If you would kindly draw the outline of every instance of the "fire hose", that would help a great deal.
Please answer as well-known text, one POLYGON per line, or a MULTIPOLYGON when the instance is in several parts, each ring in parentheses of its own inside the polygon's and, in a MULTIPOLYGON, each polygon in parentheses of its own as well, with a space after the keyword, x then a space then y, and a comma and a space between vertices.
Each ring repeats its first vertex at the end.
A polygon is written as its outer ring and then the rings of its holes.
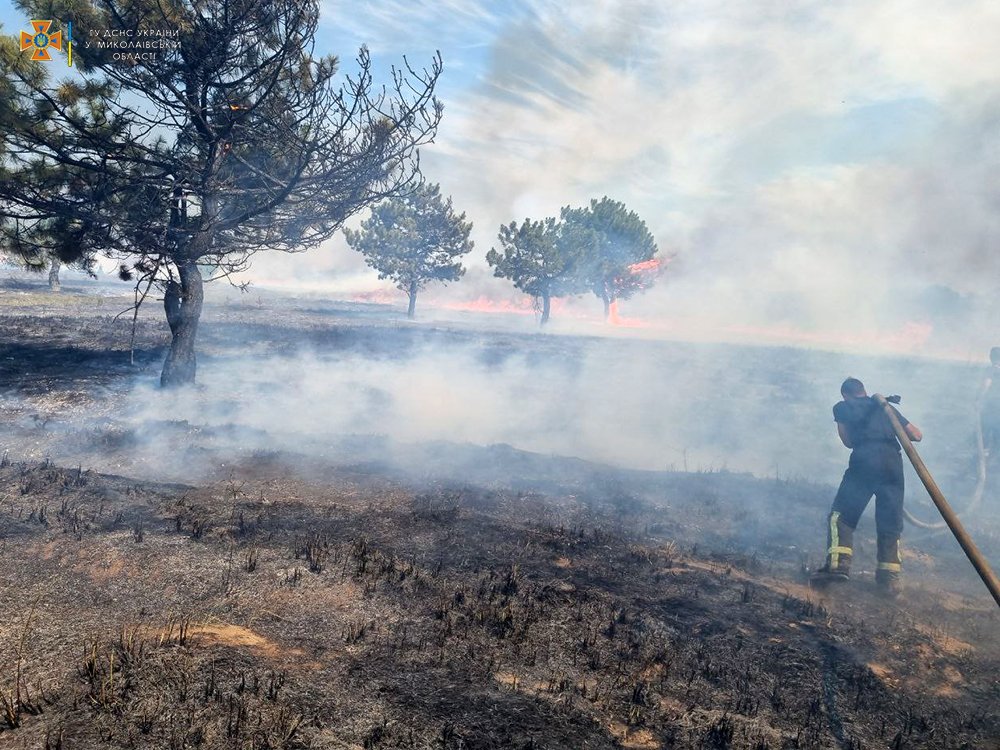
MULTIPOLYGON (((981 415, 977 415, 976 425, 977 467, 976 485, 973 491, 971 500, 961 514, 973 513, 981 503, 984 495, 987 475, 986 471, 987 459, 984 444, 981 415)), ((926 522, 915 517, 904 507, 903 513, 907 522, 919 528, 929 530, 938 530, 947 528, 947 523, 943 521, 935 522, 926 522)))
POLYGON ((873 397, 884 409, 902 447, 947 525, 998 605, 1000 607, 1000 580, 992 570, 989 564, 966 531, 916 450, 893 409, 884 396, 877 394, 873 397))

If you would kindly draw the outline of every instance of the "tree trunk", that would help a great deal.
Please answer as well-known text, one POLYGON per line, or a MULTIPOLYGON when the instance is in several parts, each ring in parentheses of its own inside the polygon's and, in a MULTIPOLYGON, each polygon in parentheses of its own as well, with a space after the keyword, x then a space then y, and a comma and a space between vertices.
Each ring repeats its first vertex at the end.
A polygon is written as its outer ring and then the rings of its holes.
POLYGON ((601 296, 603 302, 604 310, 604 320, 607 321, 610 316, 611 305, 612 299, 605 290, 601 296))
POLYGON ((415 316, 415 307, 417 292, 417 281, 411 281, 409 287, 408 293, 409 299, 409 303, 407 317, 412 320, 415 316))
POLYGON ((203 282, 201 273, 194 261, 184 261, 177 264, 180 282, 169 282, 164 295, 164 307, 167 320, 172 336, 171 345, 161 375, 161 387, 168 388, 191 384, 195 381, 196 369, 195 340, 203 302, 203 282))
POLYGON ((548 292, 544 292, 542 295, 543 304, 540 325, 543 326, 548 322, 550 315, 550 304, 551 300, 548 292))
POLYGON ((61 263, 58 258, 52 258, 48 276, 48 283, 51 292, 59 292, 61 288, 59 275, 61 263))

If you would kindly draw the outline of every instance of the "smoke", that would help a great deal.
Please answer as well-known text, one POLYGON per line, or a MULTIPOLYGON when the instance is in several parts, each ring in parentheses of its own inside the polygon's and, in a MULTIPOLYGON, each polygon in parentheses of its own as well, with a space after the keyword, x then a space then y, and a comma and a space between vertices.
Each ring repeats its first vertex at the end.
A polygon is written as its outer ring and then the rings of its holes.
MULTIPOLYGON (((802 348, 671 342, 637 337, 585 335, 574 322, 541 334, 528 316, 458 314, 449 322, 403 321, 380 307, 260 293, 208 301, 200 329, 198 384, 189 388, 165 391, 158 387, 159 356, 148 358, 151 324, 166 328, 159 310, 146 308, 141 319, 140 375, 126 369, 124 352, 108 353, 110 335, 99 310, 72 307, 83 325, 65 333, 80 349, 47 339, 69 319, 41 306, 21 312, 13 338, 28 336, 27 342, 0 353, 22 358, 12 379, 0 364, 0 454, 15 460, 42 460, 135 478, 196 484, 282 476, 327 483, 339 493, 352 482, 402 481, 415 488, 451 483, 596 497, 604 501, 664 503, 680 509, 703 500, 698 494, 661 495, 673 479, 662 472, 742 472, 775 480, 776 495, 768 494, 769 484, 728 477, 713 478, 749 516, 767 523, 797 491, 804 495, 789 517, 822 520, 823 502, 844 471, 848 454, 837 437, 831 411, 844 376, 862 377, 871 392, 902 393, 902 412, 925 431, 921 453, 955 508, 965 508, 976 474, 972 400, 984 366, 921 358, 879 357, 802 348)), ((935 518, 918 481, 908 469, 908 506, 918 517, 935 518)), ((993 509, 993 487, 988 487, 983 517, 993 509)))
MULTIPOLYGON (((437 142, 423 154, 424 171, 475 223, 469 273, 459 284, 428 289, 428 302, 509 298, 509 284, 491 277, 483 259, 501 222, 557 215, 559 208, 606 194, 623 201, 647 221, 663 251, 678 254, 660 283, 622 306, 623 315, 642 319, 664 335, 714 340, 755 339, 869 351, 905 351, 966 359, 995 343, 997 195, 993 177, 999 167, 1000 65, 990 43, 1000 28, 1000 15, 991 3, 974 2, 919 9, 900 1, 780 4, 586 2, 573 5, 536 0, 497 5, 382 2, 358 9, 330 0, 324 4, 325 41, 338 53, 367 43, 380 59, 391 60, 406 52, 415 61, 440 48, 447 64, 441 92, 447 111, 437 142)), ((356 284, 365 292, 380 285, 339 242, 313 257, 329 284, 356 284)), ((316 281, 304 265, 301 282, 316 281)))
MULTIPOLYGON (((997 314, 997 193, 994 177, 1000 167, 1000 64, 991 42, 1000 32, 1000 12, 986 1, 916 6, 903 0, 780 3, 656 2, 519 0, 503 4, 386 0, 361 5, 323 0, 318 50, 340 55, 345 76, 355 49, 367 44, 382 76, 403 57, 420 67, 439 49, 446 63, 439 94, 447 109, 438 137, 422 154, 423 172, 473 220, 476 248, 465 263, 470 269, 460 283, 430 286, 419 305, 512 298, 510 283, 493 278, 484 260, 501 222, 557 215, 559 208, 606 194, 622 201, 647 221, 663 251, 678 258, 651 290, 622 304, 622 313, 666 337, 798 343, 868 351, 905 351, 969 359, 992 344, 997 314)), ((244 280, 267 286, 325 291, 343 297, 391 290, 339 237, 304 255, 260 255, 244 280)), ((594 300, 568 301, 566 315, 587 317, 594 300)))
POLYGON ((270 295, 259 314, 282 325, 259 326, 250 310, 226 312, 245 322, 227 326, 209 313, 197 387, 175 391, 160 390, 153 372, 93 395, 94 401, 75 404, 54 394, 29 404, 6 403, 5 412, 20 415, 8 424, 8 445, 18 456, 28 451, 104 471, 193 482, 264 454, 282 453, 292 465, 304 458, 334 465, 374 461, 419 473, 428 470, 420 453, 436 445, 437 471, 459 478, 475 472, 467 456, 492 445, 630 469, 694 471, 726 470, 834 484, 843 470, 847 454, 837 440, 830 409, 847 374, 862 377, 872 392, 903 392, 902 411, 926 431, 925 456, 931 467, 944 467, 943 487, 964 493, 974 425, 970 404, 980 373, 980 367, 927 360, 876 358, 789 348, 674 343, 637 339, 532 333, 464 325, 396 327, 382 312, 367 319, 356 309, 310 301, 294 305, 270 295), (315 328, 315 320, 336 320, 336 326, 315 328))
MULTIPOLYGON (((929 462, 959 467, 968 444, 977 368, 972 366, 995 341, 998 218, 995 175, 1000 167, 1000 59, 993 52, 1000 12, 985 1, 920 8, 899 0, 784 3, 520 2, 505 4, 390 2, 351 4, 327 0, 321 46, 349 61, 351 51, 367 43, 382 67, 406 54, 418 66, 440 48, 446 67, 440 92, 447 111, 436 143, 421 155, 424 172, 475 224, 476 248, 460 283, 423 291, 416 309, 434 343, 414 347, 387 326, 365 334, 376 348, 302 345, 294 331, 279 350, 249 338, 202 359, 199 388, 171 395, 156 390, 154 377, 123 394, 120 410, 92 429, 119 432, 155 466, 172 450, 191 458, 200 446, 225 451, 275 450, 330 456, 344 435, 385 436, 386 445, 435 441, 482 446, 497 444, 643 469, 727 469, 836 482, 845 458, 828 414, 843 376, 858 375, 874 390, 903 392, 903 410, 926 430, 929 462), (677 256, 650 291, 621 303, 621 314, 637 326, 623 331, 600 326, 600 302, 586 295, 556 309, 548 335, 535 335, 532 316, 477 317, 454 302, 519 303, 508 282, 493 278, 483 259, 501 222, 548 216, 607 193, 644 217, 663 251, 677 256), (686 344, 675 340, 781 343, 798 349, 686 344), (951 358, 952 362, 882 358, 889 353, 951 358), (434 332, 442 320, 453 333, 434 332)), ((259 284, 322 290, 337 298, 391 291, 338 236, 316 252, 287 256, 260 255, 247 279, 259 284)), ((209 467, 217 454, 206 449, 202 466, 209 467)))

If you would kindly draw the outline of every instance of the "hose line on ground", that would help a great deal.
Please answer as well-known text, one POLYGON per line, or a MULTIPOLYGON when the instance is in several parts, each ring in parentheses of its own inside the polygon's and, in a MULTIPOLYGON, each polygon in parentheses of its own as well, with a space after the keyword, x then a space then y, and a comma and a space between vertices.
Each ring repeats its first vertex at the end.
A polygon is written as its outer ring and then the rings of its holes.
POLYGON ((894 410, 882 395, 876 393, 874 398, 884 409, 903 449, 945 521, 996 602, 1000 607, 1000 580, 992 570, 987 561, 966 531, 955 513, 949 504, 913 445, 908 435, 902 426, 894 410))
MULTIPOLYGON (((986 482, 986 470, 987 458, 984 447, 981 416, 976 419, 976 440, 978 456, 977 467, 977 482, 968 505, 959 515, 964 515, 974 512, 981 504, 984 494, 986 482)), ((932 522, 925 522, 915 517, 904 507, 903 511, 905 520, 917 528, 929 530, 944 530, 948 524, 944 521, 932 522)))

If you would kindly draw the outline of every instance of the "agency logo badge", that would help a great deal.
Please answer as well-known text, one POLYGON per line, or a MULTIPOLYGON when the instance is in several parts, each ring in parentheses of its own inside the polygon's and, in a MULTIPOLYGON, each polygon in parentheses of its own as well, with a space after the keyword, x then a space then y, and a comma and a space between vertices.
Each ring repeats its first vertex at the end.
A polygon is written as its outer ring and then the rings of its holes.
MULTIPOLYGON (((52 20, 32 20, 30 24, 34 33, 22 31, 20 35, 20 50, 23 52, 31 50, 31 59, 37 61, 51 61, 50 49, 63 51, 63 31, 51 32, 52 20)), ((72 66, 72 40, 71 31, 67 30, 68 65, 72 66)))

